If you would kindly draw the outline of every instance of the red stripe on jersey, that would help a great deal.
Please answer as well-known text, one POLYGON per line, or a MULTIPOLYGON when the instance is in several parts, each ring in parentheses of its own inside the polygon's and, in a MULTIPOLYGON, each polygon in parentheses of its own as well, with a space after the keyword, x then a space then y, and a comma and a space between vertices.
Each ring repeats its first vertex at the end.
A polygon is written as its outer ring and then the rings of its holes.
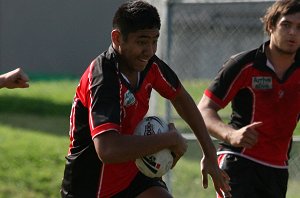
POLYGON ((92 136, 93 138, 94 136, 92 131, 94 131, 95 125, 94 127, 93 117, 91 112, 92 108, 90 108, 90 105, 93 104, 93 99, 91 90, 92 84, 92 72, 95 66, 95 59, 91 64, 88 75, 88 95, 87 93, 88 97, 88 104, 87 104, 89 108, 88 107, 89 111, 89 123, 92 136))
POLYGON ((223 100, 220 99, 213 94, 210 90, 206 89, 204 92, 204 94, 212 100, 218 105, 222 108, 224 108, 226 105, 223 100))
POLYGON ((213 92, 208 89, 207 88, 204 92, 205 95, 211 99, 222 108, 226 107, 226 106, 234 97, 239 90, 239 89, 243 88, 244 84, 245 77, 249 71, 249 69, 252 69, 253 63, 249 63, 251 64, 248 64, 242 69, 241 70, 232 81, 229 86, 225 95, 220 98, 216 96, 213 92))
POLYGON ((119 132, 120 128, 120 126, 116 124, 112 123, 106 123, 104 124, 103 124, 99 126, 98 126, 91 131, 92 139, 93 139, 98 135, 108 131, 113 131, 111 130, 119 132))
POLYGON ((161 78, 157 78, 157 80, 154 84, 154 88, 158 90, 158 91, 162 96, 171 100, 176 96, 181 89, 182 87, 180 83, 178 87, 174 88, 166 79, 159 68, 158 64, 154 62, 152 66, 156 66, 152 68, 155 69, 158 73, 160 77, 161 78), (168 91, 171 90, 173 91, 168 91))

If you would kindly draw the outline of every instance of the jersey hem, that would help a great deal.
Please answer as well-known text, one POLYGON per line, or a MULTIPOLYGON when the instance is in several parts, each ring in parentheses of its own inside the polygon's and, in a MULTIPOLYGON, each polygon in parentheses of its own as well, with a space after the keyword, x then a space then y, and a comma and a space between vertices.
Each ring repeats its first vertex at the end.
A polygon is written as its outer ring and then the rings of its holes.
POLYGON ((285 165, 285 166, 276 165, 264 162, 260 160, 258 160, 249 156, 244 155, 240 153, 227 151, 219 151, 218 150, 217 155, 227 154, 231 154, 239 156, 255 162, 260 164, 266 166, 279 169, 288 169, 288 166, 285 165))

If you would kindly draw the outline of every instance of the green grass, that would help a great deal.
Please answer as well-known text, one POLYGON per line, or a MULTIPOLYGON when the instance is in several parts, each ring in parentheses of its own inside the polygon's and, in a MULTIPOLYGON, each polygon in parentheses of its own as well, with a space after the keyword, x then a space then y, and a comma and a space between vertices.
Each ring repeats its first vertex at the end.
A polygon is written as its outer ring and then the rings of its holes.
MULTIPOLYGON (((68 138, 69 116, 72 100, 77 84, 77 80, 50 80, 46 81, 32 81, 30 89, 16 89, 12 90, 4 89, 0 89, 0 198, 55 198, 59 197, 59 190, 64 168, 64 157, 67 153, 69 143, 68 138)), ((201 179, 199 162, 201 157, 199 146, 195 141, 191 141, 187 152, 171 173, 171 188, 174 196, 179 198, 184 197, 190 198, 199 197, 216 197, 211 182, 208 189, 204 190, 201 186, 201 179)), ((289 190, 288 198, 298 197, 299 175, 300 158, 299 160, 300 147, 293 152, 292 177, 289 190)), ((200 97, 200 95, 207 83, 202 84, 193 82, 187 82, 186 86, 197 103, 200 97)), ((184 124, 180 122, 181 128, 187 128, 184 124)), ((223 115, 228 117, 227 109, 223 115)), ((160 105, 165 103, 159 102, 160 105)))
POLYGON ((63 157, 67 150, 67 139, 50 134, 46 134, 39 131, 30 130, 2 125, 0 128, 0 154, 1 152, 0 159, 1 163, 0 168, 0 197, 6 198, 11 197, 17 198, 18 197, 54 197, 58 197, 59 181, 62 176, 64 159, 63 157))
POLYGON ((16 89, 12 90, 4 89, 0 91, 0 184, 0 198, 55 198, 59 197, 60 182, 62 177, 64 165, 64 156, 66 155, 68 147, 68 136, 69 116, 72 100, 77 83, 77 80, 59 80, 57 81, 38 81, 32 82, 29 89, 16 89))

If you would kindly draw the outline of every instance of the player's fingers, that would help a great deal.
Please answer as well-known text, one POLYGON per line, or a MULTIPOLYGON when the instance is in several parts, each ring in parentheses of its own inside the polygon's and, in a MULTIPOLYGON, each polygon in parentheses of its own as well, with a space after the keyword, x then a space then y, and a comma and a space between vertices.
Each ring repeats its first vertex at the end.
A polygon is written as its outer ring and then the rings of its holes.
POLYGON ((257 143, 258 139, 258 134, 253 134, 255 133, 251 132, 247 134, 248 135, 244 137, 241 143, 242 146, 247 148, 252 147, 257 143))
POLYGON ((222 177, 217 177, 216 175, 213 179, 215 189, 218 194, 219 194, 222 198, 224 193, 228 194, 229 193, 231 189, 229 183, 230 178, 229 177, 227 173, 223 170, 220 169, 219 171, 220 171, 219 175, 222 177))
POLYGON ((176 156, 173 152, 171 153, 173 157, 173 164, 171 168, 171 169, 176 166, 177 162, 179 161, 180 157, 176 156))
POLYGON ((247 148, 252 148, 255 144, 256 143, 246 141, 244 140, 241 144, 242 147, 247 148))
MULTIPOLYGON (((226 198, 231 198, 232 196, 230 192, 223 192, 223 197, 226 198)), ((221 194, 220 196, 222 196, 221 194)))
POLYGON ((223 192, 228 193, 231 191, 231 188, 229 184, 230 178, 227 173, 223 170, 221 170, 221 173, 223 178, 223 182, 221 188, 223 192))
POLYGON ((253 146, 257 143, 257 139, 251 138, 247 138, 243 140, 244 144, 246 145, 253 146))
POLYGON ((230 179, 229 175, 223 170, 221 169, 220 168, 221 172, 221 173, 223 177, 226 181, 228 183, 230 179))
POLYGON ((206 171, 202 170, 202 184, 203 188, 207 189, 206 188, 208 187, 208 175, 206 171))
POLYGON ((169 123, 169 125, 168 123, 169 131, 176 130, 174 123, 169 123))
POLYGON ((213 179, 214 187, 217 193, 220 197, 223 197, 223 194, 229 192, 228 187, 229 189, 228 185, 229 186, 226 181, 227 180, 224 180, 220 179, 220 180, 213 179))
POLYGON ((263 122, 254 122, 248 125, 248 127, 252 129, 254 129, 258 127, 263 125, 263 122))
POLYGON ((27 82, 28 81, 30 80, 28 75, 27 74, 23 72, 22 77, 23 80, 27 82))
POLYGON ((251 132, 247 134, 246 139, 248 139, 250 141, 256 142, 258 138, 258 133, 255 131, 251 131, 251 132))

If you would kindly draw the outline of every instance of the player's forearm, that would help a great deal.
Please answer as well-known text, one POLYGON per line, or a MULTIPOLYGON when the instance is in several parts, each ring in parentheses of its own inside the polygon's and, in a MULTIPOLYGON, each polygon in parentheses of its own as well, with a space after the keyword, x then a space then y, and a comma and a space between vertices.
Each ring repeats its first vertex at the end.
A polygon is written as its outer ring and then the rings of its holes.
POLYGON ((183 91, 175 100, 171 101, 175 108, 178 113, 186 122, 191 128, 195 135, 202 148, 204 154, 208 156, 212 156, 211 155, 215 156, 215 148, 209 135, 204 122, 202 116, 197 107, 194 101, 188 93, 184 90, 183 91))
POLYGON ((218 116, 217 112, 208 108, 207 109, 203 108, 202 109, 200 108, 201 113, 204 119, 207 129, 212 136, 220 140, 228 142, 228 136, 233 130, 233 128, 227 124, 223 122, 219 115, 218 116))
POLYGON ((190 117, 193 119, 188 119, 191 121, 188 121, 190 126, 194 133, 197 139, 201 146, 203 152, 205 156, 209 157, 211 156, 215 157, 216 153, 216 150, 210 137, 204 122, 202 117, 198 110, 197 112, 192 113, 195 115, 190 117))
POLYGON ((168 148, 176 144, 176 133, 165 133, 156 135, 146 136, 124 135, 114 134, 110 134, 104 134, 100 135, 94 139, 94 142, 98 156, 105 163, 119 163, 128 161, 132 161, 138 158, 151 154, 155 153, 165 148, 168 148))

